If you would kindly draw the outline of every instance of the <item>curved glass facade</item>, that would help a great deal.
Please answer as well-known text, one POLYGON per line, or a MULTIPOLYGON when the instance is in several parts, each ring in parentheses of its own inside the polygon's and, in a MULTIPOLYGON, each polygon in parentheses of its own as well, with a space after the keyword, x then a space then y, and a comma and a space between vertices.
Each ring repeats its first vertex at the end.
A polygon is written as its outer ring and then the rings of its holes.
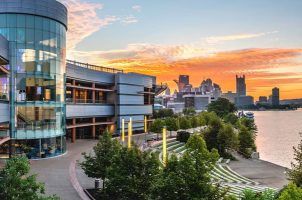
POLYGON ((49 18, 26 14, 0 14, 0 32, 9 42, 9 62, 10 76, 15 78, 10 78, 10 84, 11 124, 11 138, 15 140, 15 144, 23 143, 38 153, 32 153, 33 157, 45 157, 52 156, 65 152, 65 86, 64 79, 65 81, 66 27, 62 24, 49 18))

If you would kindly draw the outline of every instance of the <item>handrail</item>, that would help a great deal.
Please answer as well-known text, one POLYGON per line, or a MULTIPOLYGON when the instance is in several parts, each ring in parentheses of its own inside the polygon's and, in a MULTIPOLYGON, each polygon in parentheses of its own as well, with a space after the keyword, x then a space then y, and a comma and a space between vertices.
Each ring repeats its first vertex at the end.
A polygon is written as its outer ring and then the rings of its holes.
POLYGON ((66 60, 66 63, 69 64, 74 65, 76 66, 85 68, 98 71, 113 73, 123 73, 123 70, 121 70, 113 68, 106 67, 95 65, 94 65, 87 63, 77 62, 79 61, 66 60))

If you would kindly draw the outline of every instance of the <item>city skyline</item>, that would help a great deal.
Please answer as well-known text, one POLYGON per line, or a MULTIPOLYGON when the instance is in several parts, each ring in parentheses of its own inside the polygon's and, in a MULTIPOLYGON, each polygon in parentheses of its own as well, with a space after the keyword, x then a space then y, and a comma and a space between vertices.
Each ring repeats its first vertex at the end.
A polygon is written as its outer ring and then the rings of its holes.
POLYGON ((235 84, 234 75, 239 74, 246 74, 247 93, 255 97, 267 95, 274 86, 279 87, 282 92, 281 99, 298 98, 302 96, 302 84, 301 80, 302 74, 302 42, 300 38, 302 31, 299 27, 301 23, 301 14, 300 9, 302 2, 296 0, 289 3, 283 0, 275 1, 262 1, 244 2, 235 0, 227 3, 220 1, 191 1, 187 2, 177 1, 159 1, 155 2, 139 1, 125 1, 121 2, 104 0, 105 1, 87 0, 60 0, 69 7, 69 24, 67 58, 100 65, 109 66, 121 69, 158 76, 158 81, 168 83, 172 90, 178 88, 173 82, 181 73, 190 75, 192 85, 198 85, 203 79, 210 78, 222 86, 223 91, 235 90, 235 84))

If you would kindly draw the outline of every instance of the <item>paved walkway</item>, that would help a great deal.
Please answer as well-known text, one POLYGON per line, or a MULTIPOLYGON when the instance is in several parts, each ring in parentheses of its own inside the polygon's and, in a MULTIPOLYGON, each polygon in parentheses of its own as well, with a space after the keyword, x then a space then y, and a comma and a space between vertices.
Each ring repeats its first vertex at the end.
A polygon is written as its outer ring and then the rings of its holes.
POLYGON ((81 158, 81 153, 86 151, 90 151, 97 142, 96 140, 77 140, 75 144, 68 143, 67 146, 68 151, 65 155, 55 158, 48 159, 42 160, 31 161, 32 165, 31 166, 32 173, 38 174, 38 180, 45 183, 46 191, 48 195, 56 194, 63 200, 82 200, 77 192, 74 187, 74 185, 77 183, 73 181, 81 181, 79 185, 86 185, 90 182, 93 186, 93 179, 90 179, 86 176, 82 176, 81 175, 79 179, 73 176, 82 173, 81 169, 71 164, 76 164, 75 161, 81 158), (71 178, 69 174, 73 174, 71 178), (75 167, 75 169, 72 168, 75 167))
POLYGON ((231 169, 235 171, 241 175, 248 178, 252 180, 260 183, 266 186, 280 189, 287 184, 288 184, 288 181, 285 174, 286 168, 276 165, 272 163, 261 160, 255 159, 245 159, 238 155, 234 156, 239 160, 237 161, 231 161, 229 165, 231 169))

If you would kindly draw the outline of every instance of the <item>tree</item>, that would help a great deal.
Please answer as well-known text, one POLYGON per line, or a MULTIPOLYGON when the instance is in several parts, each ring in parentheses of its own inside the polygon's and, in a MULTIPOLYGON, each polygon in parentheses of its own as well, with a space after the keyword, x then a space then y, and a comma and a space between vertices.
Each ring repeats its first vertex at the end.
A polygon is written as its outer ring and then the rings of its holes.
POLYGON ((239 119, 237 127, 238 126, 240 128, 242 126, 246 127, 247 129, 251 131, 252 131, 255 135, 257 131, 257 127, 253 119, 245 118, 247 117, 243 117, 239 119))
POLYGON ((218 148, 220 155, 225 156, 231 156, 227 154, 227 150, 233 149, 237 149, 239 141, 238 140, 238 135, 234 132, 234 128, 229 124, 224 124, 222 128, 219 131, 217 139, 219 150, 218 148))
POLYGON ((113 163, 113 159, 121 149, 121 145, 120 144, 117 140, 113 140, 111 135, 107 130, 99 140, 96 146, 93 147, 93 154, 89 153, 90 154, 84 153, 83 152, 84 160, 80 165, 88 177, 97 178, 101 178, 103 181, 103 189, 105 189, 105 182, 106 178, 108 178, 109 169, 111 168, 113 163))
POLYGON ((273 190, 268 189, 263 192, 256 192, 252 190, 247 189, 249 190, 244 190, 244 191, 241 196, 242 196, 241 200, 272 200, 276 199, 276 192, 273 190))
POLYGON ((302 198, 302 188, 297 187, 297 185, 293 183, 289 183, 281 192, 278 198, 278 200, 301 200, 302 198))
POLYGON ((209 125, 210 120, 217 117, 216 113, 212 112, 202 112, 198 114, 199 120, 202 126, 203 125, 209 125))
POLYGON ((180 129, 183 129, 184 130, 192 128, 192 126, 190 120, 189 121, 188 117, 180 117, 179 119, 179 123, 180 129))
POLYGON ((170 118, 166 118, 165 120, 165 124, 168 131, 170 131, 170 138, 171 136, 172 131, 176 131, 179 130, 179 125, 176 118, 168 117, 170 118))
POLYGON ((154 184, 158 175, 160 163, 158 158, 158 154, 140 151, 135 145, 131 149, 123 148, 119 151, 117 156, 113 160, 113 164, 110 171, 110 178, 106 180, 106 195, 107 199, 116 199, 121 200, 125 199, 129 200, 134 199, 138 199, 142 200, 149 199, 151 188, 154 184))
POLYGON ((190 133, 186 131, 178 131, 177 134, 176 140, 180 142, 186 143, 190 137, 190 133))
POLYGON ((183 114, 188 116, 192 116, 196 114, 196 112, 194 108, 192 107, 188 108, 183 109, 183 114))
POLYGON ((0 199, 7 200, 12 200, 16 199, 29 200, 35 199, 36 200, 55 200, 60 198, 55 196, 51 196, 47 197, 42 196, 45 192, 44 184, 37 182, 36 175, 29 175, 30 167, 28 159, 25 157, 14 157, 9 159, 6 164, 4 168, 0 172, 0 199))
POLYGON ((161 109, 157 111, 154 111, 153 116, 155 119, 160 118, 173 117, 174 115, 174 113, 172 109, 161 109))
POLYGON ((157 133, 161 133, 164 126, 165 126, 165 122, 161 119, 155 119, 151 125, 150 130, 152 132, 157 133))
POLYGON ((201 124, 200 120, 199 120, 198 116, 193 116, 190 118, 191 122, 192 128, 195 128, 200 126, 201 124))
MULTIPOLYGON (((297 147, 293 147, 294 153, 294 158, 295 162, 292 162, 291 165, 291 170, 288 171, 288 174, 289 180, 296 184, 298 187, 302 187, 302 140, 301 140, 297 147)), ((302 133, 300 133, 300 136, 302 136, 302 133)))
POLYGON ((207 129, 204 132, 204 138, 206 142, 208 149, 210 150, 214 148, 217 149, 219 149, 218 142, 218 134, 220 130, 222 127, 222 122, 220 118, 216 115, 211 115, 209 120, 207 129))
POLYGON ((218 98, 217 100, 213 102, 208 105, 208 111, 211 112, 215 112, 218 116, 222 118, 228 114, 230 113, 234 113, 237 109, 236 109, 235 105, 228 100, 224 98, 218 98))
POLYGON ((241 126, 238 137, 239 139, 239 152, 243 155, 249 159, 253 151, 256 151, 255 138, 255 134, 250 130, 244 126, 241 126))
POLYGON ((236 125, 239 118, 233 113, 230 113, 228 114, 223 118, 226 123, 229 123, 233 125, 236 125))
POLYGON ((215 150, 211 152, 208 151, 205 142, 200 135, 193 134, 189 139, 186 145, 187 150, 181 158, 177 159, 177 156, 172 156, 168 161, 167 165, 162 172, 160 177, 154 187, 151 199, 160 200, 158 199, 173 200, 180 200, 203 199, 220 200, 226 195, 225 191, 221 191, 220 188, 212 184, 209 173, 214 167, 220 155, 215 150))

